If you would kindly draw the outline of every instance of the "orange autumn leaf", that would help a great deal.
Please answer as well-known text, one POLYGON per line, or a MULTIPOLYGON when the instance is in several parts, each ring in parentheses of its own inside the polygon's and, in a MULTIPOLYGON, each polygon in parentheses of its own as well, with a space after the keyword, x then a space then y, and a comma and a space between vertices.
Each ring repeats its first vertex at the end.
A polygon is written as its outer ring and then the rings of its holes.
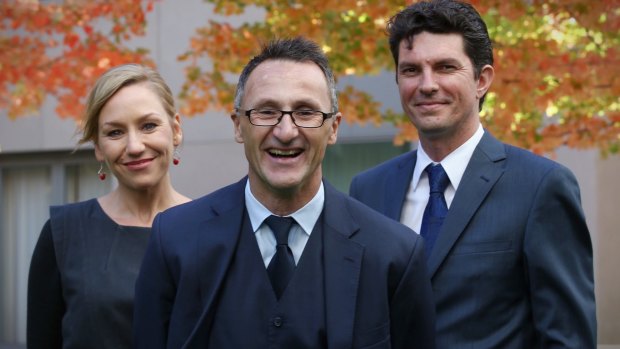
POLYGON ((0 2, 0 28, 2 32, 0 39, 0 108, 6 110, 9 117, 14 118, 24 115, 36 114, 47 97, 54 97, 58 101, 56 111, 59 116, 79 119, 82 113, 84 98, 95 77, 112 65, 130 62, 141 62, 152 64, 144 49, 131 49, 125 45, 125 41, 136 35, 144 35, 145 19, 144 13, 151 10, 154 0, 116 0, 113 7, 107 2, 29 2, 13 0, 0 2), (112 32, 106 33, 94 28, 102 27, 94 24, 100 21, 108 21, 117 23, 117 27, 112 32))

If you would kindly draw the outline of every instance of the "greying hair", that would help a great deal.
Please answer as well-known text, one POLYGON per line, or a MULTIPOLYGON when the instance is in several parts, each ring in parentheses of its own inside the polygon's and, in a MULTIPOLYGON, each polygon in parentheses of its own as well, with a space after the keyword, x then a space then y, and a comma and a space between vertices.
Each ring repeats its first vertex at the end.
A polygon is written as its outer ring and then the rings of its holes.
POLYGON ((169 87, 158 72, 148 67, 137 64, 126 64, 111 68, 99 77, 87 98, 86 109, 83 122, 82 136, 78 143, 81 144, 91 141, 97 144, 98 140, 98 127, 100 112, 108 101, 122 88, 131 85, 146 82, 151 90, 160 98, 162 105, 168 116, 172 119, 176 113, 173 96, 169 87))
POLYGON ((250 75, 255 68, 262 63, 268 60, 288 60, 296 62, 313 62, 322 70, 327 82, 330 93, 332 112, 338 112, 338 103, 335 84, 335 80, 327 58, 319 46, 314 42, 308 39, 300 37, 289 39, 281 39, 270 41, 267 45, 263 46, 261 53, 250 60, 241 73, 238 82, 234 102, 234 108, 240 109, 246 83, 250 75))

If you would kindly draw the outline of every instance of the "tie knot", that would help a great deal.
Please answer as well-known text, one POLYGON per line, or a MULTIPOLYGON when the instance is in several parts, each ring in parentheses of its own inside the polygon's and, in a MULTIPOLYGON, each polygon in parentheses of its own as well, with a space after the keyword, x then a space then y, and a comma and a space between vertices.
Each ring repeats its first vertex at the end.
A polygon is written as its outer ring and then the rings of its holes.
POLYGON ((427 172, 429 179, 430 193, 436 193, 438 192, 443 194, 447 186, 450 182, 448 177, 446 173, 441 164, 435 165, 431 164, 426 167, 425 171, 427 172))
POLYGON ((274 234, 276 241, 277 245, 288 245, 288 237, 290 229, 295 220, 291 217, 284 217, 272 215, 265 219, 265 223, 270 227, 274 234))

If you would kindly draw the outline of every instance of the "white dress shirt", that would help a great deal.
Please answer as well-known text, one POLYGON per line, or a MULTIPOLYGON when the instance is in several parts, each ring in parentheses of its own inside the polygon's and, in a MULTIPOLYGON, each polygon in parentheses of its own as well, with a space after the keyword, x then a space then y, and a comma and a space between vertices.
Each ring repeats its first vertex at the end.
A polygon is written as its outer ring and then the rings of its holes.
MULTIPOLYGON (((429 185, 428 176, 424 170, 429 164, 434 163, 425 152, 421 144, 419 144, 417 150, 417 158, 412 178, 401 213, 401 222, 415 231, 419 233, 420 231, 424 211, 428 202, 430 189, 429 185)), ((483 126, 479 125, 478 129, 467 141, 444 158, 440 163, 451 181, 445 190, 444 195, 448 208, 449 208, 466 168, 473 153, 484 133, 483 126)))
MULTIPOLYGON (((293 255, 296 264, 297 264, 313 229, 324 207, 324 187, 322 181, 320 187, 313 198, 305 206, 288 216, 295 219, 296 223, 292 227, 288 239, 288 243, 293 255)), ((253 231, 256 237, 259 248, 266 268, 276 252, 276 242, 274 234, 264 221, 268 217, 273 214, 252 195, 249 182, 247 180, 245 190, 245 203, 248 213, 253 231)))

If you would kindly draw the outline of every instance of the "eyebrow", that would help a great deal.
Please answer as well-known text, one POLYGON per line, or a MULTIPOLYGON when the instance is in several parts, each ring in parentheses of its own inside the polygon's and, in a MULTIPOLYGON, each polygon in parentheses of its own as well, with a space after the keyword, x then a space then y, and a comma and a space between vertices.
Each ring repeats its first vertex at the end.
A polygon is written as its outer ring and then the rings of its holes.
MULTIPOLYGON (((146 120, 153 118, 157 116, 161 117, 161 114, 157 112, 149 112, 138 117, 138 121, 140 122, 144 122, 146 120)), ((115 126, 123 123, 119 121, 107 121, 109 122, 104 122, 102 126, 115 126)))
MULTIPOLYGON (((252 107, 254 108, 259 107, 265 107, 282 108, 283 103, 279 101, 272 99, 269 98, 261 100, 257 100, 252 107)), ((304 98, 297 100, 293 100, 292 103, 293 109, 297 108, 300 105, 306 105, 313 108, 320 108, 320 104, 317 100, 304 98)))
MULTIPOLYGON (((433 67, 434 66, 444 64, 449 64, 459 66, 464 66, 464 65, 460 60, 453 58, 440 58, 436 60, 430 59, 430 62, 433 67)), ((400 61, 398 65, 398 69, 405 67, 416 67, 421 65, 422 64, 416 62, 400 61)))
POLYGON ((463 66, 463 64, 460 60, 452 58, 443 58, 433 63, 433 65, 442 64, 450 64, 459 66, 463 66))
POLYGON ((407 67, 415 66, 419 66, 419 64, 411 62, 404 61, 399 61, 398 66, 398 68, 407 67))

